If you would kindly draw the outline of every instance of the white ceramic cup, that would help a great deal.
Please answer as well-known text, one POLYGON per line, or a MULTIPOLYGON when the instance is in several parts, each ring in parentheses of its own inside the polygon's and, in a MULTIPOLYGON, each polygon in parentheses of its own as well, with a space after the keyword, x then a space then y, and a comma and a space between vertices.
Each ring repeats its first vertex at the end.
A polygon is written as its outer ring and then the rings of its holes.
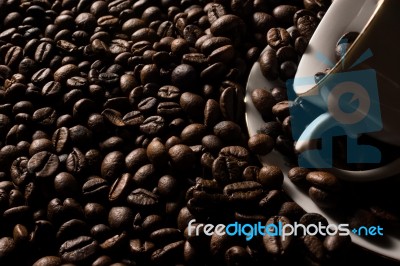
MULTIPOLYGON (((305 53, 299 65, 294 82, 294 92, 301 98, 308 101, 317 106, 325 106, 330 102, 338 102, 341 93, 350 92, 362 100, 359 108, 352 116, 340 115, 340 108, 332 109, 318 117, 304 130, 296 144, 295 149, 300 152, 314 148, 309 140, 313 140, 332 127, 334 120, 344 124, 350 124, 355 121, 349 121, 350 117, 357 120, 357 117, 363 117, 368 110, 369 105, 364 103, 370 101, 378 101, 380 108, 380 122, 382 126, 380 131, 367 133, 370 136, 380 141, 393 145, 393 149, 400 149, 400 54, 399 42, 400 16, 400 0, 334 0, 331 6, 315 32, 305 53), (375 72, 379 99, 371 99, 359 85, 353 82, 348 82, 336 90, 328 93, 321 92, 320 88, 336 74, 351 71, 364 71, 369 69, 375 72), (345 32, 360 32, 360 34, 344 57, 332 68, 329 62, 336 62, 334 54, 336 43, 345 32), (323 71, 327 68, 331 68, 330 72, 317 84, 296 84, 296 80, 300 80, 305 77, 312 77, 318 72, 323 71), (363 54, 367 51, 372 51, 371 57, 363 61, 363 54), (308 97, 314 95, 321 95, 321 97, 308 97)), ((336 168, 330 169, 341 178, 352 181, 368 181, 381 179, 400 173, 400 157, 388 164, 371 170, 353 171, 336 168)), ((312 163, 325 159, 309 155, 306 160, 312 163)), ((346 131, 348 135, 356 135, 357 132, 346 131)), ((370 118, 366 123, 374 123, 374 118, 370 118)))

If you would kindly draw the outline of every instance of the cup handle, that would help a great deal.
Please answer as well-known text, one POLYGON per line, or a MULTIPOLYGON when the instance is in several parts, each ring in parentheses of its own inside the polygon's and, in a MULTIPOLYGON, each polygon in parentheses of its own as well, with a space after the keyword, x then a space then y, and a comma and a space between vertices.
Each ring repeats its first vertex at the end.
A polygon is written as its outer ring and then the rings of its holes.
POLYGON ((327 131, 332 128, 336 125, 335 121, 332 116, 328 113, 323 113, 314 120, 308 125, 300 136, 295 146, 295 150, 300 153, 298 159, 301 166, 309 168, 332 168, 332 138, 322 138, 323 134, 327 131), (322 143, 322 149, 317 149, 316 144, 316 139, 321 139, 322 143))
MULTIPOLYGON (((323 168, 332 172, 342 179, 349 181, 362 182, 380 180, 394 175, 400 173, 400 158, 397 159, 383 166, 368 170, 354 171, 341 169, 332 167, 332 148, 334 144, 331 137, 321 138, 325 132, 338 125, 335 119, 328 113, 323 113, 309 124, 303 132, 296 143, 295 150, 301 154, 298 156, 299 165, 309 168, 323 168), (322 149, 317 149, 315 140, 321 139, 322 149)), ((380 151, 375 147, 367 145, 358 145, 351 148, 357 148, 357 153, 367 154, 371 155, 378 152, 380 156, 380 151)), ((355 138, 357 135, 346 132, 349 137, 355 138)), ((351 143, 355 145, 355 141, 351 143)))

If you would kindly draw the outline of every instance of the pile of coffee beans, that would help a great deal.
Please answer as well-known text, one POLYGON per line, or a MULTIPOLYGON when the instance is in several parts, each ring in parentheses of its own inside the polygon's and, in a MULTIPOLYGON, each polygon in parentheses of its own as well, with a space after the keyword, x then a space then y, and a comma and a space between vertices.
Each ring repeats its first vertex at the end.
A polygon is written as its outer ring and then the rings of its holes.
MULTIPOLYGON (((317 214, 306 213, 281 190, 283 175, 278 166, 261 166, 256 155, 266 154, 275 148, 287 153, 293 150, 289 141, 290 122, 284 88, 277 88, 264 97, 272 107, 264 110, 271 121, 267 122, 262 133, 248 139, 244 116, 244 88, 250 68, 266 45, 273 47, 261 56, 264 73, 273 77, 290 78, 295 71, 297 62, 315 28, 329 6, 331 0, 112 0, 35 0, 31 1, 3 0, 0 6, 0 265, 291 265, 339 264, 351 237, 338 236, 295 236, 284 238, 277 236, 256 236, 249 242, 243 236, 192 234, 187 226, 192 219, 198 224, 260 223, 264 224, 293 223, 327 223, 325 218, 317 214)), ((329 187, 322 181, 333 178, 317 172, 305 173, 300 170, 293 178, 311 181, 317 194, 336 189, 336 180, 329 187)))

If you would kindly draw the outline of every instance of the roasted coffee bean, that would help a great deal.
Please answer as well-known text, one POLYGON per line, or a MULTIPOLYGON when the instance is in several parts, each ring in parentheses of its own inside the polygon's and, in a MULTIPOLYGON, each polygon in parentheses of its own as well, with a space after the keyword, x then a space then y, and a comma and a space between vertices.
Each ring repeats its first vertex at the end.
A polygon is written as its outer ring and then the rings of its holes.
MULTIPOLYGON (((256 108, 264 118, 268 118, 271 117, 272 113, 272 108, 275 104, 276 103, 275 99, 271 93, 267 90, 260 88, 256 88, 258 89, 253 90, 251 94, 251 97, 252 101, 256 108)), ((267 131, 266 134, 268 134, 267 131)))
POLYGON ((276 51, 274 49, 270 48, 267 47, 265 51, 262 52, 259 61, 261 71, 265 78, 269 80, 273 80, 277 79, 279 74, 278 59, 276 55, 276 51))
POLYGON ((93 199, 98 198, 96 199, 101 200, 103 199, 107 196, 109 192, 109 188, 108 184, 106 180, 102 178, 94 176, 82 185, 82 192, 85 197, 89 199, 93 199))
POLYGON ((127 198, 127 202, 131 205, 138 208, 143 211, 148 211, 152 210, 155 211, 154 208, 158 206, 159 202, 159 199, 157 195, 147 190, 140 188, 138 188, 131 192, 127 198))
POLYGON ((154 135, 159 134, 164 130, 165 124, 164 118, 160 116, 151 116, 146 119, 143 122, 139 127, 141 132, 146 134, 149 135, 154 135))
POLYGON ((180 104, 183 110, 192 118, 201 120, 203 116, 203 112, 205 104, 205 103, 204 99, 200 96, 196 94, 188 92, 186 92, 181 95, 180 100, 180 104))
POLYGON ((132 179, 133 181, 131 174, 127 173, 123 173, 120 177, 116 179, 111 188, 108 197, 111 202, 118 201, 122 200, 124 198, 128 195, 130 187, 131 187, 132 179))
POLYGON ((250 255, 246 250, 244 247, 238 246, 234 246, 230 248, 225 252, 225 263, 230 266, 233 265, 246 265, 246 264, 250 257, 250 255))
POLYGON ((50 177, 54 175, 58 169, 59 165, 59 161, 58 156, 55 155, 47 151, 41 151, 32 156, 29 160, 27 166, 29 173, 34 173, 37 177, 42 178, 46 178, 50 177))
POLYGON ((157 114, 164 117, 175 117, 180 116, 182 112, 182 108, 181 107, 178 103, 172 102, 161 102, 163 103, 159 103, 157 107, 157 114))
POLYGON ((305 8, 306 8, 315 12, 317 11, 324 10, 325 10, 330 6, 331 2, 327 0, 305 0, 304 3, 305 8))
POLYGON ((339 40, 336 45, 335 54, 336 60, 339 61, 346 53, 352 44, 356 39, 359 35, 359 33, 357 32, 349 32, 345 34, 344 34, 339 40))
POLYGON ((257 154, 261 155, 265 155, 272 151, 272 150, 274 146, 275 142, 273 138, 265 134, 260 133, 251 137, 248 141, 248 146, 250 150, 251 151, 257 154))
POLYGON ((181 64, 174 68, 171 74, 171 81, 173 85, 178 87, 181 91, 185 91, 190 89, 191 88, 196 87, 196 83, 198 80, 198 74, 194 67, 190 65, 186 64, 181 64))
POLYGON ((131 111, 123 116, 122 119, 123 124, 129 126, 138 126, 142 124, 145 119, 141 112, 139 111, 131 111))
POLYGON ((295 75, 297 71, 297 65, 295 62, 289 61, 284 61, 280 66, 280 76, 282 80, 286 81, 286 80, 294 78, 295 75))
POLYGON ((159 179, 157 187, 158 193, 162 196, 168 198, 172 198, 176 196, 176 195, 179 191, 180 185, 178 179, 170 175, 164 175, 159 179))
POLYGON ((264 188, 269 189, 275 189, 279 188, 282 184, 284 179, 283 174, 279 167, 270 165, 266 166, 263 166, 260 170, 257 177, 257 181, 261 184, 262 184, 264 188))
POLYGON ((167 86, 162 86, 158 91, 157 95, 160 101, 177 101, 180 95, 180 91, 179 88, 176 87, 171 85, 165 85, 167 86))
POLYGON ((242 91, 241 88, 228 87, 228 88, 223 91, 220 97, 220 105, 221 111, 225 119, 233 121, 237 123, 242 123, 242 120, 244 116, 244 96, 242 91))
POLYGON ((225 186, 224 189, 224 194, 228 196, 230 200, 234 202, 253 201, 259 200, 261 197, 263 193, 263 189, 260 183, 253 181, 242 181, 244 182, 233 183, 225 186))
POLYGON ((79 189, 79 185, 77 181, 74 176, 66 172, 61 172, 55 177, 54 182, 54 187, 57 193, 62 196, 67 198, 68 197, 73 197, 77 195, 78 195, 79 189))
POLYGON ((276 104, 272 107, 272 112, 274 116, 278 118, 279 121, 283 122, 285 118, 289 116, 290 114, 289 108, 290 104, 289 101, 283 101, 276 104))
POLYGON ((242 136, 240 126, 235 123, 231 121, 222 121, 215 125, 213 130, 215 135, 218 137, 226 143, 234 143, 241 140, 242 136))
POLYGON ((177 258, 177 256, 182 256, 184 243, 185 241, 181 240, 181 241, 174 242, 165 246, 162 248, 154 251, 151 256, 151 261, 156 264, 162 264, 170 262, 172 260, 177 258))
POLYGON ((98 243, 89 236, 81 236, 74 239, 66 241, 60 246, 59 253, 62 259, 68 262, 77 263, 84 262, 93 257, 96 253, 98 249, 98 243))
POLYGON ((295 39, 294 44, 295 52, 296 50, 297 54, 301 55, 305 52, 307 47, 308 47, 308 41, 305 37, 301 36, 300 36, 295 39))
POLYGON ((323 245, 325 249, 328 253, 330 255, 333 257, 345 252, 347 248, 350 244, 351 243, 351 239, 350 235, 342 236, 338 234, 334 234, 336 235, 330 235, 326 236, 323 242, 323 245))
POLYGON ((157 180, 156 169, 153 164, 147 164, 142 166, 137 170, 132 179, 137 186, 139 187, 150 188, 154 185, 156 184, 157 180))
POLYGON ((206 128, 203 124, 199 124, 195 123, 187 126, 183 129, 180 135, 180 140, 181 138, 182 143, 189 145, 195 145, 201 143, 201 139, 205 136, 206 132, 206 128))
POLYGON ((322 208, 333 208, 337 206, 338 200, 338 195, 331 192, 328 192, 322 189, 315 187, 310 187, 308 191, 309 197, 313 200, 315 204, 322 208))
POLYGON ((34 122, 42 126, 47 127, 53 126, 55 123, 57 118, 57 114, 55 110, 53 108, 49 107, 45 107, 37 110, 33 113, 32 118, 33 122, 34 122))
POLYGON ((5 262, 8 263, 7 260, 12 259, 15 254, 16 250, 16 244, 14 240, 10 237, 3 237, 1 238, 0 239, 0 250, 2 255, 0 259, 0 260, 5 262))
POLYGON ((180 170, 187 170, 192 168, 196 160, 194 152, 187 146, 183 144, 179 144, 172 146, 168 151, 171 163, 173 166, 180 170))
POLYGON ((312 35, 314 32, 318 24, 318 20, 315 16, 311 15, 305 15, 298 18, 296 25, 301 35, 307 39, 308 40, 310 40, 312 35))
POLYGON ((67 64, 57 69, 54 73, 54 81, 56 81, 62 83, 66 82, 68 78, 72 77, 73 76, 78 76, 79 74, 79 70, 77 66, 73 64, 67 64))
POLYGON ((279 211, 278 210, 278 215, 287 217, 289 219, 292 221, 294 221, 298 222, 300 219, 305 213, 305 211, 296 203, 292 201, 287 201, 282 204, 279 211))
POLYGON ((238 146, 229 146, 222 149, 219 154, 218 158, 214 162, 212 168, 212 172, 213 176, 219 183, 226 184, 237 182, 241 181, 243 169, 248 166, 248 156, 249 156, 248 152, 245 148, 238 146))
POLYGON ((215 227, 214 233, 213 233, 209 242, 211 255, 218 257, 219 256, 223 256, 228 249, 233 246, 237 245, 241 246, 243 244, 243 240, 241 239, 237 236, 233 236, 233 237, 223 233, 222 234, 219 232, 225 232, 225 226, 218 226, 220 227, 215 227))
POLYGON ((292 182, 297 185, 305 185, 306 183, 306 177, 310 172, 311 171, 306 168, 298 167, 293 167, 295 168, 291 168, 288 173, 288 177, 291 181, 292 182))
POLYGON ((28 170, 28 165, 29 159, 26 157, 18 157, 18 158, 14 160, 11 166, 10 173, 12 181, 16 186, 20 186, 25 184, 31 180, 33 176, 32 175, 28 170))
POLYGON ((214 23, 217 19, 229 13, 227 12, 226 8, 222 5, 217 3, 209 3, 211 4, 207 5, 204 11, 207 12, 208 19, 210 23, 210 24, 214 23))
POLYGON ((277 22, 287 26, 291 24, 293 21, 293 17, 297 10, 297 8, 296 6, 288 5, 280 5, 276 7, 275 7, 273 11, 273 15, 277 22))
POLYGON ((318 237, 310 235, 306 235, 303 240, 304 248, 305 246, 306 256, 307 256, 312 260, 310 261, 321 262, 325 257, 325 250, 322 242, 318 237))
POLYGON ((86 169, 86 162, 85 155, 77 148, 73 148, 73 150, 68 155, 65 164, 66 170, 70 173, 74 175, 79 175, 83 173, 86 169))
POLYGON ((77 219, 71 219, 61 225, 56 235, 57 240, 61 242, 61 243, 68 240, 73 239, 82 235, 90 234, 89 233, 89 228, 85 222, 81 220, 77 219))
POLYGON ((54 256, 46 256, 37 260, 33 265, 34 266, 57 266, 62 264, 62 259, 60 257, 54 256))
POLYGON ((245 35, 246 29, 244 21, 239 17, 235 15, 228 14, 226 15, 220 16, 219 18, 212 23, 210 29, 211 32, 214 36, 233 37, 239 38, 245 35))
POLYGON ((124 162, 124 155, 119 151, 115 151, 108 153, 104 158, 101 164, 101 173, 102 177, 108 180, 113 180, 120 174, 121 174, 125 165, 124 162))
MULTIPOLYGON (((263 238, 264 247, 268 253, 277 256, 281 256, 288 252, 288 251, 291 246, 292 241, 293 243, 293 236, 286 236, 283 240, 283 237, 278 235, 274 236, 274 232, 271 232, 271 234, 265 234, 263 238)), ((283 216, 275 216, 271 218, 267 221, 267 226, 272 224, 276 225, 280 223, 284 225, 286 224, 290 224, 290 220, 287 218, 283 216)))
POLYGON ((309 172, 306 176, 306 180, 312 185, 327 191, 338 191, 340 188, 340 182, 338 178, 334 175, 328 172, 317 171, 309 172))
POLYGON ((272 48, 277 50, 278 49, 284 46, 286 46, 290 44, 291 40, 290 34, 283 28, 271 28, 267 33, 267 38, 268 46, 269 44, 272 48))

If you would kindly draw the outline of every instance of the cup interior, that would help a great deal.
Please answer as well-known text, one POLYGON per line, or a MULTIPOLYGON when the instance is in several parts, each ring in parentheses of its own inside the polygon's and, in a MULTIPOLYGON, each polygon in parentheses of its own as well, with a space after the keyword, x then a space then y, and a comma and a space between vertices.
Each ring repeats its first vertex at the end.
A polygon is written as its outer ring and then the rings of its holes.
POLYGON ((335 54, 334 53, 337 42, 344 33, 352 31, 362 33, 378 7, 381 0, 335 0, 325 15, 315 32, 309 43, 308 47, 301 60, 298 67, 294 82, 294 89, 296 94, 299 95, 309 92, 315 85, 315 83, 304 84, 304 81, 300 84, 296 85, 296 78, 310 78, 312 81, 315 74, 328 68, 333 68, 336 64, 335 54))

